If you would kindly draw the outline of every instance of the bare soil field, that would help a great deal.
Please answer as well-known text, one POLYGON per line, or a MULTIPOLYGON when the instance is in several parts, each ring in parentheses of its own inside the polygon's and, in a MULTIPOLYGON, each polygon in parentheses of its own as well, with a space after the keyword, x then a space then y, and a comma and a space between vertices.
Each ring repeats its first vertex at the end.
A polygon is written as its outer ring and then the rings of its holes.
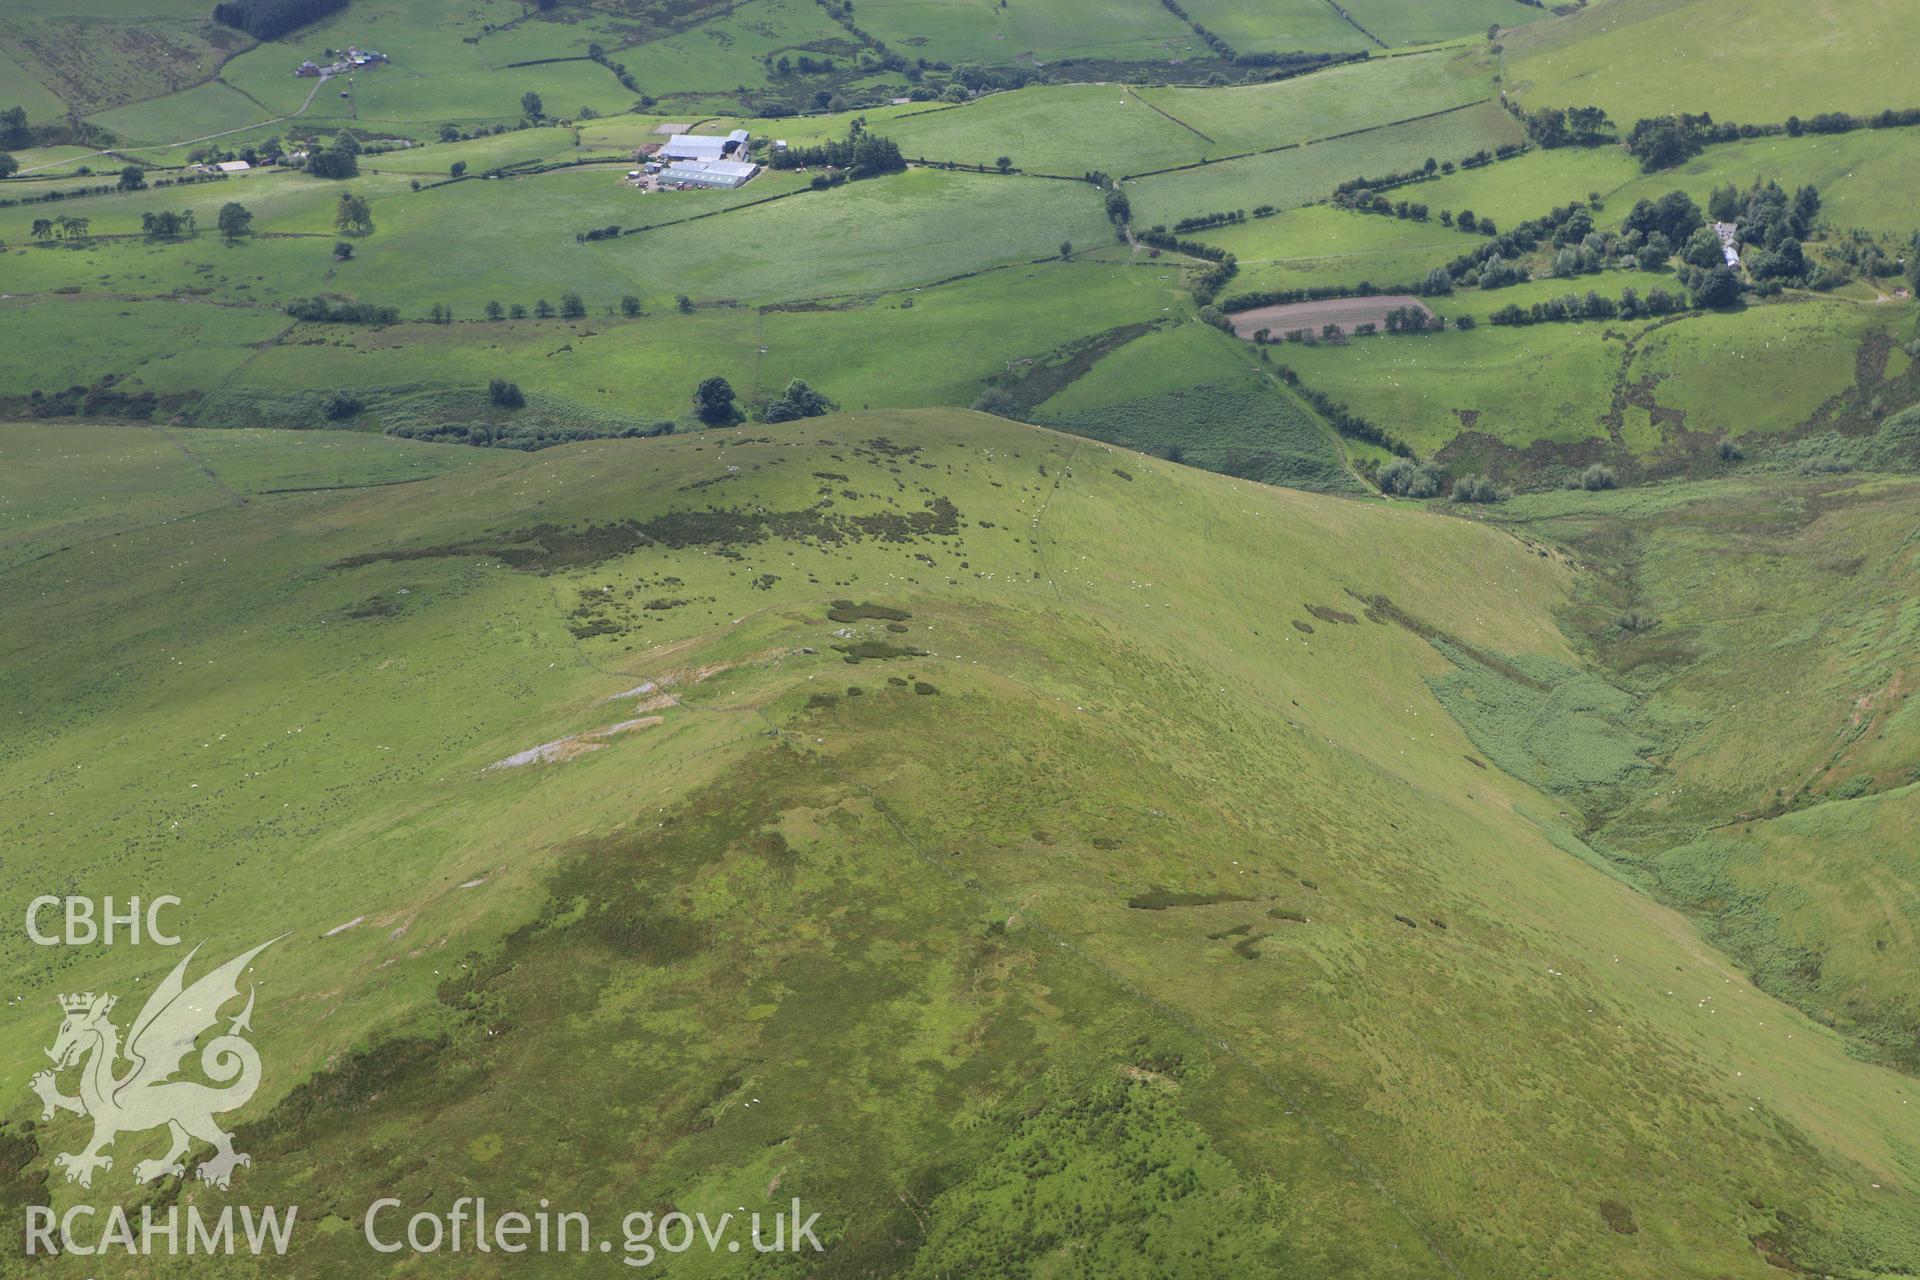
POLYGON ((1276 338, 1295 329, 1311 329, 1317 333, 1325 324, 1334 323, 1351 332, 1356 325, 1370 322, 1383 327, 1388 313, 1399 308, 1413 307, 1428 315, 1432 314, 1419 298, 1409 295, 1382 295, 1368 297, 1338 298, 1262 307, 1234 314, 1230 317, 1236 337, 1249 338, 1260 329, 1269 329, 1276 338))

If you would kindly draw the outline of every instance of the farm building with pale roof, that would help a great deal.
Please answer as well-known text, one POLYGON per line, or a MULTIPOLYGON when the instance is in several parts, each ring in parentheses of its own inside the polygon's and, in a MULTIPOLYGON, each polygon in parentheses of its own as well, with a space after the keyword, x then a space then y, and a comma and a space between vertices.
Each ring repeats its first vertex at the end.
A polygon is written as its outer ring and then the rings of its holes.
POLYGON ((659 175, 659 181, 664 185, 687 184, 695 186, 728 189, 739 188, 759 172, 759 166, 753 163, 728 160, 692 160, 674 162, 659 175))

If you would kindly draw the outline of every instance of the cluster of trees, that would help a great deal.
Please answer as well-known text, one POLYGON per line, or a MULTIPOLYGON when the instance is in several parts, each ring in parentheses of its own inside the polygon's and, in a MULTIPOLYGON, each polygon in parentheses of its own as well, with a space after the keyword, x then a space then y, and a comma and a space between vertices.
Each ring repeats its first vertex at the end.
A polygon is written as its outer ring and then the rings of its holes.
POLYGON ((1596 146, 1617 141, 1617 129, 1604 110, 1594 106, 1566 108, 1546 107, 1537 112, 1527 113, 1509 98, 1509 109, 1521 118, 1529 137, 1535 144, 1547 149, 1569 146, 1596 146))
POLYGON ((25 109, 19 105, 0 111, 0 149, 23 149, 34 145, 34 138, 25 109))
MULTIPOLYGON (((1494 287, 1527 279, 1526 268, 1517 261, 1538 247, 1541 241, 1554 235, 1559 227, 1585 208, 1581 203, 1555 208, 1542 217, 1523 221, 1508 231, 1497 235, 1488 243, 1460 256, 1446 266, 1454 282, 1470 286, 1494 287), (1495 283, 1489 285, 1489 274, 1495 283)), ((1476 219, 1476 225, 1484 232, 1489 224, 1487 220, 1476 219)), ((1456 225, 1463 225, 1465 213, 1456 219, 1456 225)))
POLYGON ((213 9, 213 20, 224 25, 237 28, 258 40, 270 41, 345 8, 348 0, 225 0, 213 9))
POLYGON ((193 211, 148 211, 142 213, 142 234, 149 239, 176 239, 196 234, 195 217, 193 211))
POLYGON ((490 379, 488 391, 489 400, 494 406, 515 410, 525 406, 525 397, 517 383, 499 378, 490 379))
POLYGON ((323 295, 290 300, 285 307, 287 313, 297 319, 309 322, 385 325, 399 322, 400 317, 398 308, 352 301, 342 298, 323 295))
POLYGON ((111 418, 146 420, 152 417, 158 404, 153 391, 126 393, 116 388, 117 377, 108 374, 91 387, 75 385, 50 394, 36 387, 27 397, 27 413, 34 418, 64 417, 111 418))
MULTIPOLYGON (((795 60, 784 54, 775 59, 769 54, 762 60, 776 77, 784 78, 794 74, 796 68, 800 75, 831 74, 837 70, 835 60, 829 57, 818 60, 802 52, 795 60)), ((933 90, 921 86, 930 98, 936 95, 933 90)))
POLYGON ((906 165, 898 146, 889 139, 857 128, 845 140, 833 140, 813 146, 795 147, 773 154, 770 163, 775 168, 793 168, 807 166, 829 166, 846 170, 854 179, 905 170, 906 165))
POLYGON ((1527 265, 1518 258, 1509 259, 1494 256, 1482 264, 1476 273, 1471 271, 1467 272, 1467 281, 1476 287, 1483 289, 1496 289, 1526 282, 1531 279, 1531 272, 1527 265))
POLYGON ((621 227, 616 224, 595 228, 576 234, 576 243, 583 243, 615 238, 621 234, 621 227))
POLYGON ((1865 117, 1842 112, 1821 113, 1805 120, 1793 115, 1783 122, 1766 124, 1716 123, 1709 113, 1671 115, 1641 119, 1634 124, 1626 139, 1627 150, 1640 161, 1643 171, 1652 172, 1676 166, 1695 155, 1706 145, 1759 137, 1839 134, 1865 128, 1888 128, 1920 126, 1920 108, 1888 109, 1865 117))
POLYGON ((334 222, 337 230, 343 234, 366 235, 372 232, 374 225, 370 207, 365 199, 349 191, 343 191, 336 205, 334 222))
POLYGON ((84 242, 90 239, 90 219, 85 217, 69 217, 63 215, 52 219, 43 218, 34 220, 31 229, 32 237, 44 243, 56 238, 63 241, 84 242))
POLYGON ((1387 333, 1422 333, 1443 331, 1446 325, 1445 318, 1417 306, 1405 306, 1391 309, 1384 318, 1387 333))
POLYGON ((20 149, 72 144, 104 149, 118 141, 109 130, 71 116, 36 125, 30 123, 24 107, 15 106, 0 110, 0 150, 20 149))
MULTIPOLYGON (((1658 286, 1651 289, 1643 300, 1635 289, 1628 287, 1616 299, 1591 291, 1582 296, 1569 293, 1558 298, 1533 303, 1529 308, 1510 303, 1487 316, 1489 323, 1508 326, 1521 326, 1539 323, 1618 318, 1631 319, 1647 316, 1656 317, 1686 310, 1686 299, 1658 286)), ((1732 296, 1721 301, 1700 301, 1703 306, 1725 305, 1739 297, 1739 282, 1723 267, 1719 268, 1732 286, 1732 296)))
POLYGON ((738 415, 735 391, 724 377, 714 376, 700 382, 693 393, 694 411, 699 420, 709 425, 725 425, 736 420, 738 415))
MULTIPOLYGON (((1449 473, 1436 461, 1415 461, 1406 457, 1396 457, 1383 464, 1373 476, 1382 493, 1422 500, 1436 498, 1448 492, 1449 473)), ((1513 493, 1483 474, 1470 474, 1452 481, 1450 499, 1457 503, 1491 504, 1508 500, 1513 493)))
POLYGON ((1402 456, 1391 459, 1380 468, 1375 477, 1376 483, 1383 493, 1419 499, 1433 498, 1443 492, 1448 477, 1445 469, 1430 461, 1416 463, 1409 457, 1402 456))
MULTIPOLYGON (((1791 196, 1775 181, 1756 180, 1744 195, 1729 184, 1712 192, 1708 206, 1716 220, 1735 223, 1737 238, 1750 247, 1743 260, 1749 274, 1758 282, 1804 283, 1814 269, 1805 256, 1802 242, 1811 233, 1821 205, 1818 189, 1810 184, 1800 186, 1791 196)), ((1698 264, 1710 269, 1712 263, 1698 264)))
POLYGON ((1504 502, 1512 496, 1511 490, 1502 487, 1484 475, 1475 474, 1462 477, 1455 481, 1451 497, 1453 502, 1485 504, 1504 502))
POLYGON ((793 379, 786 387, 781 397, 767 404, 761 417, 768 423, 777 423, 824 415, 836 409, 834 403, 803 380, 793 379))
POLYGON ((1697 205, 1685 192, 1675 190, 1656 200, 1642 199, 1637 201, 1622 223, 1623 230, 1629 232, 1637 231, 1647 235, 1657 232, 1663 234, 1672 243, 1682 243, 1695 231, 1705 225, 1705 217, 1697 205))
POLYGON ((1901 275, 1903 258, 1911 279, 1917 259, 1911 246, 1903 248, 1894 238, 1885 234, 1877 235, 1863 228, 1856 227, 1830 237, 1823 247, 1823 255, 1830 264, 1815 273, 1811 287, 1822 289, 1834 287, 1848 279, 1847 270, 1863 278, 1874 279, 1901 275))
POLYGON ((358 139, 349 131, 343 130, 336 137, 331 145, 323 148, 315 141, 310 148, 305 170, 313 176, 332 179, 346 179, 358 175, 358 158, 363 148, 358 139))

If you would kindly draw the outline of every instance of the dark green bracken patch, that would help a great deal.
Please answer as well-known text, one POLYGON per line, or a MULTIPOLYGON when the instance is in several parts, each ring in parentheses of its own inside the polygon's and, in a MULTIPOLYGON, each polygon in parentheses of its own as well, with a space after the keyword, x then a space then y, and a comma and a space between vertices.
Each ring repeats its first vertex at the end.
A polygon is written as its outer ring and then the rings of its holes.
POLYGON ((1128 898, 1127 906, 1132 909, 1154 911, 1254 901, 1243 895, 1220 893, 1206 894, 1177 892, 1162 888, 1155 888, 1128 898))
POLYGON ((397 616, 402 610, 402 601, 398 596, 389 594, 372 597, 346 610, 346 616, 355 619, 371 619, 397 616))
POLYGON ((575 529, 544 523, 490 538, 432 546, 365 553, 334 562, 333 568, 352 568, 380 562, 467 556, 490 557, 518 570, 542 573, 595 564, 650 545, 678 549, 712 547, 724 553, 773 539, 835 545, 871 539, 904 544, 923 538, 950 538, 959 534, 961 513, 947 497, 935 496, 918 512, 839 515, 817 506, 794 511, 737 510, 690 510, 669 512, 646 521, 630 520, 575 529))
POLYGON ((863 620, 877 620, 895 622, 907 620, 912 616, 908 611, 866 602, 856 603, 849 600, 836 600, 831 603, 828 613, 829 620, 842 623, 850 623, 863 620))
POLYGON ((927 656, 925 651, 907 647, 900 647, 879 641, 855 641, 832 646, 834 650, 846 655, 844 661, 854 664, 867 660, 889 660, 898 658, 927 656))
POLYGON ((1326 606, 1309 604, 1304 607, 1310 614, 1324 622, 1344 624, 1355 624, 1359 621, 1353 614, 1326 606))

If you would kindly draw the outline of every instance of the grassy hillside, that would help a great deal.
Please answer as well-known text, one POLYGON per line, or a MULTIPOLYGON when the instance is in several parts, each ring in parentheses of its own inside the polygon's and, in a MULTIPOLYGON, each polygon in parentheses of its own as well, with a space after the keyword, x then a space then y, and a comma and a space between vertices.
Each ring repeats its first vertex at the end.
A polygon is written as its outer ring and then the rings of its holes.
MULTIPOLYGON (((1621 751, 1653 725, 1660 746, 1616 772, 1580 778, 1576 753, 1553 750, 1521 719, 1542 709, 1536 695, 1480 697, 1464 717, 1498 762, 1529 750, 1550 764, 1556 788, 1578 806, 1591 840, 1668 896, 1708 916, 1711 933, 1773 990, 1806 1005, 1822 1021, 1859 1034, 1876 1053, 1911 1067, 1920 1061, 1920 1016, 1904 976, 1914 963, 1912 882, 1895 853, 1912 818, 1916 721, 1911 701, 1916 560, 1911 531, 1912 482, 1841 476, 1783 487, 1777 479, 1677 488, 1652 502, 1607 498, 1526 498, 1512 515, 1529 533, 1563 539, 1596 568, 1569 617, 1606 679, 1627 698, 1575 692, 1554 677, 1550 696, 1576 711, 1592 742, 1621 751)), ((1916 423, 1909 413, 1903 427, 1911 449, 1916 423)))
POLYGON ((1528 107, 1599 105, 1620 121, 1683 112, 1708 112, 1720 120, 1771 121, 1835 110, 1869 112, 1904 104, 1916 68, 1912 46, 1898 37, 1907 13, 1893 0, 1846 4, 1825 0, 1803 5, 1782 0, 1596 0, 1562 21, 1537 24, 1504 36, 1503 64, 1511 87, 1528 107))
MULTIPOLYGON (((338 455, 325 435, 12 426, 0 445, 53 503, 7 487, 8 592, 34 608, 4 633, 6 901, 57 876, 79 893, 180 892, 186 933, 229 952, 287 931, 256 965, 267 1085, 239 1134, 256 1163, 211 1202, 293 1201, 351 1224, 374 1194, 445 1208, 457 1188, 501 1204, 546 1195, 610 1221, 637 1204, 710 1209, 805 1200, 840 1272, 1138 1274, 1769 1276, 1774 1260, 1860 1276, 1920 1268, 1912 1079, 1853 1057, 1843 1037, 1752 986, 1685 921, 1609 875, 1562 791, 1461 712, 1458 682, 1620 666, 1576 624, 1607 590, 1597 555, 1410 508, 1278 491, 976 414, 871 412, 803 424, 501 455, 367 439, 338 455)), ((26 1073, 48 1031, 52 991, 144 985, 167 958, 145 950, 45 951, 7 935, 6 1071, 26 1073)), ((1853 537, 1896 539, 1911 487, 1869 489, 1855 503, 1816 483, 1789 498, 1853 537)), ((33 1126, 24 1096, 4 1116, 25 1156, 4 1195, 70 1204, 75 1188, 39 1180, 78 1122, 33 1126)), ((286 1273, 381 1272, 354 1232, 314 1228, 286 1273)), ((1778 730, 1783 777, 1823 732, 1842 680, 1778 730)), ((1674 619, 1718 609, 1711 588, 1677 578, 1647 594, 1674 619)), ((1637 739, 1604 725, 1574 761, 1632 758, 1637 739)), ((1648 740, 1717 706, 1676 690, 1648 740)), ((1616 507, 1566 499, 1541 518, 1607 522, 1616 507)))

